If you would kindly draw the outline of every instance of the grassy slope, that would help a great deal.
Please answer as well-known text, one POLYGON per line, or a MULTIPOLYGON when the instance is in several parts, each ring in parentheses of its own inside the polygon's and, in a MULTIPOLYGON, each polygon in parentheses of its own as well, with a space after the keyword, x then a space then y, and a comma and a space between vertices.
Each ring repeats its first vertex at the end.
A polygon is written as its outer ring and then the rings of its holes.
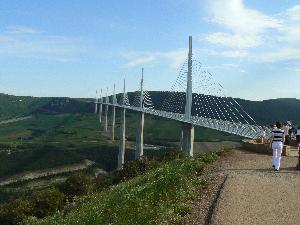
POLYGON ((65 215, 60 213, 42 220, 31 218, 23 223, 27 225, 48 225, 61 224, 96 225, 100 224, 133 225, 144 225, 175 224, 179 223, 184 215, 190 211, 189 206, 184 203, 188 197, 191 197, 194 191, 206 186, 206 182, 197 179, 205 164, 212 161, 216 158, 216 154, 212 154, 192 159, 179 159, 163 164, 159 167, 150 171, 143 175, 137 177, 106 190, 84 197, 79 198, 76 200, 79 206, 73 209, 65 215))

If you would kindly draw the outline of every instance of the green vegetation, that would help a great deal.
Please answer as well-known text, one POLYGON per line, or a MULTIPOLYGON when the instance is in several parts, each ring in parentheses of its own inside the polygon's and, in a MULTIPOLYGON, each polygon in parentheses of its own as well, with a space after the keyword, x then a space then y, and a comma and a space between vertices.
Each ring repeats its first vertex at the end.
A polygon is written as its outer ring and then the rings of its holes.
POLYGON ((161 163, 149 161, 144 172, 140 171, 141 175, 123 182, 116 186, 85 196, 75 198, 75 206, 70 208, 66 213, 62 212, 55 213, 54 215, 41 220, 34 217, 30 217, 23 222, 23 224, 39 225, 62 224, 78 224, 82 225, 105 224, 131 225, 164 224, 176 224, 183 221, 184 215, 190 212, 191 208, 185 203, 188 198, 192 197, 193 192, 207 186, 207 182, 198 178, 205 165, 215 160, 217 156, 215 152, 195 158, 182 158, 175 154, 175 159, 168 161, 163 159, 161 163))

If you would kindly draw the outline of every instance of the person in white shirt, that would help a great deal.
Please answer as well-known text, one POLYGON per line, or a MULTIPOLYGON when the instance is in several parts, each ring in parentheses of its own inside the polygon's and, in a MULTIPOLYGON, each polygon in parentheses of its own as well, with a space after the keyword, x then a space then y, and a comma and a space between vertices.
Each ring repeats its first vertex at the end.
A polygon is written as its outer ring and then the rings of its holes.
POLYGON ((287 145, 289 145, 290 141, 289 131, 291 127, 290 126, 288 123, 285 123, 283 127, 284 132, 285 140, 284 144, 287 145))
POLYGON ((273 150, 273 155, 272 159, 273 161, 273 166, 275 169, 275 171, 279 171, 280 167, 281 157, 283 146, 283 144, 285 140, 284 132, 281 128, 282 126, 280 122, 276 122, 276 128, 272 130, 272 133, 271 146, 273 150))
POLYGON ((300 143, 300 127, 299 125, 296 131, 296 139, 298 146, 300 143))

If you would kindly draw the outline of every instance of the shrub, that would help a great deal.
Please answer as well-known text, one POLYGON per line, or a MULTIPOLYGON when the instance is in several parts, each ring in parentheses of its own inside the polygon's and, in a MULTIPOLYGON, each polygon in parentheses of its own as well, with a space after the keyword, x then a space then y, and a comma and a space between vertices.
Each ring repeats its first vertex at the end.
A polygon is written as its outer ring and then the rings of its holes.
POLYGON ((167 161, 169 161, 177 159, 185 158, 186 156, 186 154, 181 150, 177 148, 173 149, 165 153, 160 159, 167 161))
POLYGON ((125 162, 122 169, 120 170, 116 170, 113 174, 113 183, 117 183, 121 181, 126 180, 130 178, 132 178, 136 176, 144 173, 149 167, 149 160, 146 158, 142 158, 138 160, 133 160, 125 162))
POLYGON ((28 216, 32 210, 32 205, 30 201, 25 199, 17 199, 10 202, 6 203, 0 205, 0 224, 3 225, 16 225, 21 222, 24 218, 28 216))
POLYGON ((111 177, 102 175, 98 175, 95 179, 95 184, 97 189, 100 190, 101 190, 112 185, 112 183, 113 181, 111 177))
POLYGON ((90 193, 94 188, 93 180, 92 177, 81 172, 79 172, 71 175, 60 187, 60 191, 62 192, 69 197, 73 197, 76 195, 84 195, 90 193))
POLYGON ((47 190, 39 191, 32 194, 31 198, 32 204, 32 215, 37 216, 35 217, 42 218, 51 215, 57 211, 63 208, 65 201, 65 195, 58 190, 56 189, 49 189, 47 190))

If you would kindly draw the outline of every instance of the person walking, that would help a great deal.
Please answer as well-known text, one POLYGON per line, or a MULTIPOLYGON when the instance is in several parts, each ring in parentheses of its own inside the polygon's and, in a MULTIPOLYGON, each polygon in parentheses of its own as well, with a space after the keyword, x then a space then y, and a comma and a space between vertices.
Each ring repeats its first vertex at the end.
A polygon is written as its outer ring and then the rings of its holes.
POLYGON ((281 157, 283 146, 283 144, 285 140, 284 132, 281 128, 282 126, 280 122, 276 122, 276 128, 272 130, 272 134, 271 145, 273 152, 273 158, 272 156, 273 165, 274 169, 275 167, 275 171, 279 171, 280 167, 281 157))

